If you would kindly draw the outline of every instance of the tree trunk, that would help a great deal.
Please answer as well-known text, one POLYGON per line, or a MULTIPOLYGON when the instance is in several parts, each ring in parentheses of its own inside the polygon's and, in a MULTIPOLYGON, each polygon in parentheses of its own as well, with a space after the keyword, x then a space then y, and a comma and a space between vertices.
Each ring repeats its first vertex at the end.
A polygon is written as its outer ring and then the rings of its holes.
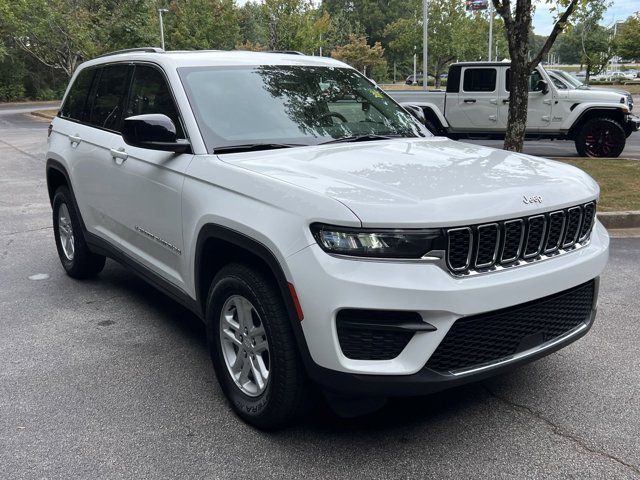
POLYGON ((521 152, 523 147, 527 118, 528 102, 528 79, 531 69, 529 61, 529 30, 531 11, 531 0, 518 0, 516 8, 516 16, 520 21, 512 23, 508 38, 509 50, 511 58, 511 73, 509 103, 509 112, 505 139, 503 148, 507 150, 521 152), (523 17, 529 16, 529 22, 523 17))

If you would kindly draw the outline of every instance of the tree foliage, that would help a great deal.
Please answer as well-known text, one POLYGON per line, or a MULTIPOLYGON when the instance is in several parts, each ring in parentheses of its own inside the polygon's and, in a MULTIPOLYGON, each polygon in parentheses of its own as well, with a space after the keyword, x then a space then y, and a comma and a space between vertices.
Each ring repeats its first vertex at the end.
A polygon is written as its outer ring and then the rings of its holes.
POLYGON ((616 53, 624 59, 631 60, 640 61, 640 12, 633 16, 629 17, 626 21, 618 26, 615 39, 617 52, 616 53))
POLYGON ((386 68, 386 62, 383 57, 384 53, 384 49, 379 41, 372 46, 368 45, 365 35, 351 35, 349 43, 343 46, 336 47, 331 53, 332 57, 349 64, 358 70, 371 76, 375 76, 374 72, 382 68, 386 68))

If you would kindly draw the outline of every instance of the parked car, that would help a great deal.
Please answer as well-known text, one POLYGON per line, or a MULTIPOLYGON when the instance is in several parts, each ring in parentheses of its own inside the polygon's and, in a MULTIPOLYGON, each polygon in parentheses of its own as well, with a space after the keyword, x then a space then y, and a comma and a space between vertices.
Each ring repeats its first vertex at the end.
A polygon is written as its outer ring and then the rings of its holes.
POLYGON ((406 78, 405 83, 405 84, 410 85, 423 85, 424 83, 424 79, 423 74, 416 74, 415 78, 414 75, 410 75, 406 78))
POLYGON ((570 90, 574 89, 587 90, 597 90, 617 93, 624 96, 630 111, 633 111, 634 104, 633 97, 629 91, 604 87, 593 86, 585 84, 574 76, 567 72, 562 70, 546 70, 555 87, 560 90, 570 90))
POLYGON ((339 414, 352 415, 379 408, 387 397, 425 394, 488 377, 549 354, 586 334, 595 319, 599 277, 607 261, 609 238, 596 216, 599 187, 584 171, 562 163, 432 136, 413 116, 353 68, 329 58, 270 53, 221 51, 165 52, 155 48, 113 53, 84 63, 74 73, 59 112, 49 128, 46 176, 53 213, 53 230, 60 262, 69 276, 80 279, 99 275, 108 256, 127 266, 203 320, 215 376, 235 413, 260 429, 285 425, 313 405, 313 397, 321 391, 339 414))
MULTIPOLYGON (((624 149, 627 137, 640 128, 640 119, 632 114, 628 96, 613 91, 582 89, 558 89, 543 66, 538 66, 529 77, 529 96, 526 132, 527 138, 548 138, 574 141, 579 155, 590 157, 618 157, 624 149)), ((428 128, 438 135, 444 135, 450 138, 504 138, 508 119, 508 107, 510 95, 510 62, 466 62, 450 65, 446 92, 390 91, 390 95, 399 102, 423 109, 428 128)))

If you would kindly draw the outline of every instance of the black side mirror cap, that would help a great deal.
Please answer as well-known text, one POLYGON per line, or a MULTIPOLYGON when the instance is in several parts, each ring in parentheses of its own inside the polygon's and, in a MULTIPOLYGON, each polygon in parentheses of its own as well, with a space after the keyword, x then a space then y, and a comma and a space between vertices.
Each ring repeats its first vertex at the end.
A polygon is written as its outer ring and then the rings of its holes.
POLYGON ((123 125, 122 136, 125 143, 135 147, 179 153, 186 153, 191 152, 191 146, 189 141, 177 138, 176 127, 172 120, 167 116, 163 114, 146 114, 126 118, 123 125))
POLYGON ((537 82, 535 89, 536 91, 540 91, 544 94, 546 94, 549 92, 548 83, 544 80, 542 79, 537 82))

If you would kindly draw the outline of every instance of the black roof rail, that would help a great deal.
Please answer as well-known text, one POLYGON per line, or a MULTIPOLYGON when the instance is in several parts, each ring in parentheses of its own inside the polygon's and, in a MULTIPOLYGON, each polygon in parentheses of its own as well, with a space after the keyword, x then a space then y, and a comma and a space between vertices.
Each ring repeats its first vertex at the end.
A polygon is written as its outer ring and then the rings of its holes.
POLYGON ((164 53, 164 49, 157 47, 141 47, 137 48, 134 48, 119 50, 103 54, 94 58, 100 58, 113 55, 119 54, 139 52, 154 53, 164 53))

